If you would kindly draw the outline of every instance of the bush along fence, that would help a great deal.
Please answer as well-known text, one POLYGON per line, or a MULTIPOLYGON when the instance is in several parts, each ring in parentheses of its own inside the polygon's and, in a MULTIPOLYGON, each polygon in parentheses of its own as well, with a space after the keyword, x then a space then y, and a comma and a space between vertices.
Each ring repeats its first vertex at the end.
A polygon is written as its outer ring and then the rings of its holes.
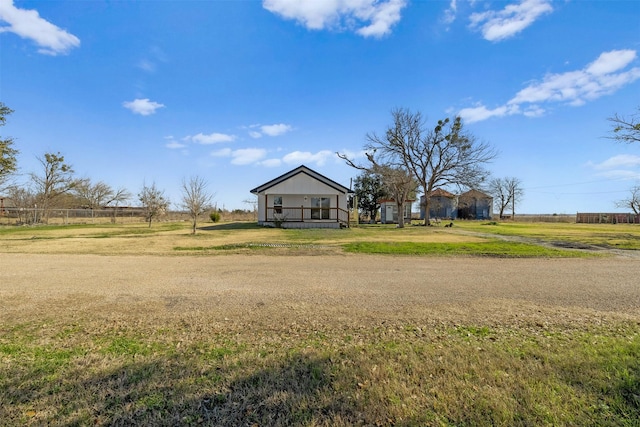
POLYGON ((640 224, 640 215, 636 214, 622 213, 576 213, 576 223, 601 224, 614 224, 618 223, 625 224, 640 224))

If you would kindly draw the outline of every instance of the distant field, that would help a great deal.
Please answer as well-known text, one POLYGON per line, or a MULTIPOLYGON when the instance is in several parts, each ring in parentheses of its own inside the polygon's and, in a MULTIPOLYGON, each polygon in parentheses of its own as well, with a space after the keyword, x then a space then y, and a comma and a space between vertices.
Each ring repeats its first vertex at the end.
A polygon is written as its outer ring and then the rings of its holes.
POLYGON ((637 247, 638 231, 632 226, 579 227, 575 224, 528 224, 524 229, 505 224, 462 222, 452 228, 369 226, 348 230, 288 230, 259 228, 251 223, 204 224, 195 236, 189 234, 187 223, 154 223, 151 229, 141 224, 52 227, 0 227, 0 425, 288 425, 311 426, 391 425, 411 426, 540 425, 636 425, 640 415, 640 262, 634 249, 618 250, 621 239, 630 248, 637 247))

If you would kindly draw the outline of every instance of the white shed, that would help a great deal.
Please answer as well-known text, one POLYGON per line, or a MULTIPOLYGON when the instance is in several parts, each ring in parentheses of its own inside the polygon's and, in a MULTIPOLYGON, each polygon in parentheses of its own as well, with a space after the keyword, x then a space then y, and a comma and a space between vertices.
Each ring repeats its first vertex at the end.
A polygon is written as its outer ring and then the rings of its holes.
POLYGON ((342 185, 302 165, 251 190, 258 198, 258 225, 275 226, 286 228, 338 228, 349 224, 348 194, 352 192, 342 185))

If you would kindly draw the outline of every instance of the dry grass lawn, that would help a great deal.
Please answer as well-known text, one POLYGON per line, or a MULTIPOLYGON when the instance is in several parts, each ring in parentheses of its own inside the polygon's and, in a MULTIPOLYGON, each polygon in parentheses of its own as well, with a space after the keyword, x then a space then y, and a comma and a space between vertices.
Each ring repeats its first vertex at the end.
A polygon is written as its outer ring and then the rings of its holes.
MULTIPOLYGON (((168 256, 176 246, 212 245, 211 236, 188 236, 182 230, 146 235, 103 237, 109 230, 83 229, 62 231, 54 240, 15 234, 0 242, 0 420, 1 425, 416 425, 635 425, 640 415, 640 265, 637 259, 615 257, 588 259, 534 259, 454 258, 344 254, 325 240, 322 248, 295 248, 168 256)), ((215 244, 245 243, 265 238, 255 233, 268 233, 273 241, 279 230, 248 230, 217 233, 215 244)), ((434 231, 429 239, 470 239, 466 236, 434 231)))

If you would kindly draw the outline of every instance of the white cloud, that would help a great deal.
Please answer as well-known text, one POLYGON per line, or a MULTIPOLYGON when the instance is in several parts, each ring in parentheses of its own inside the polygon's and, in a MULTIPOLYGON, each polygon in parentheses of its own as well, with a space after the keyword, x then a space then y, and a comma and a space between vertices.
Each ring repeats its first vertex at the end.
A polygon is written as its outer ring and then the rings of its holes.
POLYGON ((166 147, 170 149, 176 149, 185 148, 187 145, 178 141, 172 136, 168 136, 164 138, 167 142, 166 141, 165 147, 166 147))
POLYGON ((315 164, 321 166, 325 164, 327 160, 336 156, 334 152, 327 150, 322 150, 316 153, 297 151, 292 152, 285 155, 282 159, 283 162, 289 164, 315 164))
POLYGON ((231 154, 232 158, 231 163, 237 165, 245 165, 255 163, 265 157, 267 153, 265 149, 255 148, 248 148, 244 149, 234 150, 231 154))
POLYGON ((213 151, 209 154, 214 157, 227 157, 231 158, 231 163, 235 165, 246 165, 256 163, 266 156, 267 152, 265 149, 257 148, 248 148, 233 150, 229 148, 224 148, 224 149, 213 151))
POLYGON ((136 99, 132 101, 128 102, 123 102, 123 106, 131 111, 135 114, 146 116, 150 115, 155 113, 157 109, 165 107, 163 106, 165 105, 151 101, 146 98, 144 99, 136 99))
POLYGON ((618 168, 640 168, 640 156, 637 155, 625 154, 620 155, 614 156, 598 164, 592 164, 593 167, 598 170, 606 170, 618 168))
POLYGON ((459 111, 458 115, 465 121, 469 123, 477 122, 488 119, 492 117, 502 117, 509 114, 513 114, 517 111, 511 110, 505 106, 498 107, 494 109, 489 109, 481 104, 475 107, 465 108, 459 111))
POLYGON ((284 124, 275 124, 271 125, 264 125, 260 127, 262 133, 271 136, 278 136, 289 132, 293 129, 290 125, 284 124))
POLYGON ((8 26, 0 26, 0 33, 8 32, 14 33, 22 38, 33 40, 40 48, 38 52, 49 55, 67 54, 73 48, 80 47, 80 42, 79 38, 73 35, 40 17, 38 12, 35 10, 20 9, 15 7, 12 0, 0 0, 0 20, 8 24, 8 26))
POLYGON ((445 10, 442 20, 447 25, 451 24, 455 21, 457 12, 457 0, 451 0, 449 6, 449 8, 445 10))
POLYGON ((249 135, 255 139, 260 138, 265 135, 270 136, 277 136, 282 135, 289 132, 293 130, 293 128, 291 125, 280 123, 281 124, 263 125, 256 124, 248 126, 249 130, 249 135))
POLYGON ((200 133, 194 136, 189 136, 185 138, 192 141, 192 142, 204 145, 208 145, 215 144, 219 143, 232 142, 236 139, 236 135, 231 135, 219 133, 215 133, 207 134, 200 133))
POLYGON ((511 99, 505 105, 490 109, 481 104, 475 107, 462 109, 459 114, 466 121, 470 123, 487 119, 491 117, 500 117, 513 114, 522 114, 529 117, 537 117, 545 113, 545 109, 539 104, 556 103, 561 103, 573 106, 579 106, 598 98, 612 93, 640 78, 640 67, 634 67, 624 71, 637 57, 636 50, 613 50, 601 54, 596 60, 579 70, 556 74, 548 74, 540 81, 532 83, 520 91, 511 99))
POLYGON ((640 68, 636 67, 625 72, 621 71, 636 58, 636 52, 632 50, 613 50, 601 54, 596 60, 583 69, 559 74, 549 74, 540 82, 535 82, 518 92, 514 98, 508 102, 512 105, 525 103, 556 102, 564 102, 574 105, 582 105, 588 100, 592 100, 616 91, 623 86, 640 78, 640 68))
POLYGON ((629 154, 622 154, 611 157, 600 163, 588 162, 586 166, 598 171, 597 176, 612 180, 640 180, 640 156, 629 154))
MULTIPOLYGON (((313 164, 321 166, 331 159, 342 162, 333 151, 326 150, 322 150, 315 153, 310 152, 296 151, 291 152, 285 155, 281 158, 266 158, 268 150, 260 148, 246 148, 233 150, 228 148, 213 151, 209 154, 214 157, 222 157, 231 158, 230 163, 236 165, 248 165, 253 164, 268 167, 277 167, 283 164, 293 164, 297 165, 302 164, 313 164)), ((362 151, 360 152, 344 152, 351 158, 365 157, 362 151)))
POLYGON ((347 28, 354 31, 364 37, 381 37, 390 33, 392 28, 401 18, 401 11, 406 6, 407 0, 323 0, 319 1, 283 0, 263 0, 263 7, 271 12, 279 15, 286 19, 295 20, 309 29, 318 30, 336 28, 347 28))
POLYGON ((615 50, 603 53, 585 69, 585 72, 591 75, 598 76, 609 74, 624 68, 632 62, 637 56, 636 51, 632 50, 615 50))
POLYGON ((534 23, 540 16, 553 11, 550 0, 522 0, 518 3, 514 4, 509 4, 503 9, 499 11, 488 11, 480 13, 475 13, 470 16, 470 26, 472 29, 479 28, 484 38, 490 41, 500 41, 512 37, 525 29, 534 23))

